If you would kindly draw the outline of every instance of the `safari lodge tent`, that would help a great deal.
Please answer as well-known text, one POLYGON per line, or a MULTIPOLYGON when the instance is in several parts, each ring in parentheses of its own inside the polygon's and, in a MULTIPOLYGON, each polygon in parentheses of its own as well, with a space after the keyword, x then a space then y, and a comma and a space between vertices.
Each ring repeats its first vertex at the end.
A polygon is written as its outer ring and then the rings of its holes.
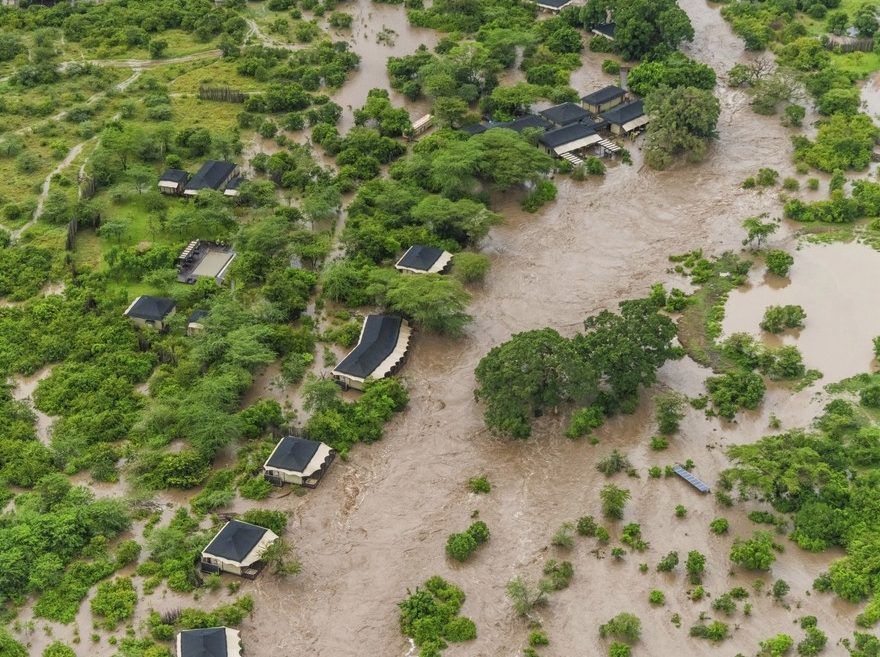
POLYGON ((549 154, 560 157, 566 154, 582 151, 590 146, 599 142, 601 138, 592 124, 576 123, 549 131, 539 136, 538 141, 549 154))
POLYGON ((228 627, 214 627, 185 630, 180 632, 176 639, 178 657, 241 657, 242 651, 239 631, 228 627))
POLYGON ((332 371, 332 375, 336 381, 347 387, 363 390, 367 378, 381 379, 394 373, 404 361, 408 347, 411 331, 408 322, 399 317, 384 315, 368 315, 364 322, 357 345, 332 371))
POLYGON ((174 300, 170 298, 143 295, 136 298, 129 306, 124 313, 136 326, 154 328, 162 331, 166 326, 166 319, 174 313, 176 305, 174 300))
POLYGON ((238 520, 230 520, 221 529, 202 552, 200 563, 202 572, 214 573, 227 572, 251 579, 255 578, 264 565, 261 559, 267 548, 278 539, 277 535, 269 529, 238 520))
POLYGON ((287 435, 280 440, 264 465, 264 472, 267 480, 278 485, 289 483, 300 485, 309 488, 315 488, 335 458, 336 452, 324 443, 287 435))
POLYGON ((644 112, 642 99, 620 105, 602 114, 601 116, 608 126, 611 132, 616 135, 626 135, 638 130, 644 126, 649 122, 649 118, 644 112))
POLYGON ((419 245, 412 245, 395 264, 395 268, 402 272, 417 273, 442 273, 448 268, 452 261, 452 254, 439 248, 419 245))
POLYGON ((558 13, 566 7, 572 4, 574 0, 536 0, 536 4, 540 10, 554 13, 558 13))
POLYGON ((570 102, 566 102, 541 111, 540 115, 549 122, 558 127, 563 127, 575 123, 584 121, 591 123, 589 112, 577 104, 570 102))
POLYGON ((161 176, 158 182, 158 188, 161 193, 171 195, 181 195, 189 179, 189 175, 186 171, 178 169, 167 169, 161 176))
POLYGON ((186 185, 183 194, 186 196, 194 196, 204 189, 220 190, 224 188, 229 181, 234 177, 237 171, 237 167, 234 163, 226 161, 207 161, 186 185))
POLYGON ((614 85, 610 85, 586 95, 581 98, 584 109, 594 115, 600 114, 622 103, 626 96, 626 90, 614 85))

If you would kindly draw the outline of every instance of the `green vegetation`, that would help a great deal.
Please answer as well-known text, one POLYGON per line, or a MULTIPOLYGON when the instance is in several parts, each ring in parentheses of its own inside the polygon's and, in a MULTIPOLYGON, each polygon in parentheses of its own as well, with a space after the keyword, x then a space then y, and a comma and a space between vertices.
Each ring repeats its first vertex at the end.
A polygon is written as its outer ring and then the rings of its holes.
POLYGON ((803 328, 806 314, 801 306, 797 305, 786 305, 784 306, 770 306, 766 309, 762 320, 760 324, 761 328, 771 333, 780 333, 787 329, 803 328))
POLYGON ((477 632, 475 624, 468 618, 457 615, 465 599, 464 593, 458 588, 439 577, 435 576, 426 581, 423 588, 417 588, 398 604, 400 611, 400 626, 403 634, 411 638, 419 649, 422 657, 437 655, 447 646, 447 642, 456 643, 476 639, 477 632))
POLYGON ((486 542, 489 538, 490 534, 487 525, 481 521, 476 521, 470 525, 466 531, 449 535, 446 545, 446 551, 447 555, 459 562, 465 562, 476 551, 478 547, 486 542))
POLYGON ((656 302, 646 299, 622 302, 619 314, 605 311, 584 321, 586 332, 571 339, 562 338, 555 330, 549 328, 517 334, 511 340, 493 349, 480 362, 476 370, 477 385, 476 396, 486 404, 485 417, 488 427, 517 438, 530 436, 532 417, 566 402, 593 401, 608 414, 630 407, 640 386, 653 384, 657 369, 669 358, 678 355, 669 343, 676 330, 668 318, 659 314, 656 302))
POLYGON ((488 479, 484 474, 473 478, 468 481, 468 487, 471 492, 479 494, 480 493, 489 493, 491 490, 491 485, 488 479))
POLYGON ((602 638, 609 637, 630 644, 635 643, 639 638, 641 634, 641 622, 639 618, 632 613, 622 612, 600 626, 599 631, 602 638))

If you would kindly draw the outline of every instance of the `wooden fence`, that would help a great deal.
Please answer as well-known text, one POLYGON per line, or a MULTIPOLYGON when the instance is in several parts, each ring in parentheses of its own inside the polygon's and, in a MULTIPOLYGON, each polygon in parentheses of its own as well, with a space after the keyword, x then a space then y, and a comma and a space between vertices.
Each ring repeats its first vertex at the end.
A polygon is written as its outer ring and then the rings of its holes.
POLYGON ((241 91, 234 90, 227 86, 218 86, 200 85, 198 95, 200 99, 224 102, 237 103, 243 103, 248 95, 241 91))

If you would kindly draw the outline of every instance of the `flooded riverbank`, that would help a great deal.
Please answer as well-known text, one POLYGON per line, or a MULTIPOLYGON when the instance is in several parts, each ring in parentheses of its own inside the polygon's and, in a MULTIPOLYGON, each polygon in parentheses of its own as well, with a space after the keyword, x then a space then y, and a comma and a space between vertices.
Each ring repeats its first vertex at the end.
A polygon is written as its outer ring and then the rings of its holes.
POLYGON ((854 242, 822 245, 805 243, 794 254, 794 263, 787 279, 768 274, 762 264, 753 268, 748 284, 730 293, 723 325, 724 334, 744 332, 759 336, 769 345, 774 347, 784 344, 795 345, 800 349, 807 367, 818 369, 824 374, 823 383, 827 384, 871 369, 873 359, 872 340, 880 331, 880 308, 876 302, 880 295, 880 278, 871 273, 880 270, 880 253, 868 246, 854 242), (804 328, 774 335, 762 331, 758 326, 768 305, 801 305, 807 315, 804 328))
MULTIPOLYGON (((654 564, 665 551, 697 549, 708 554, 707 587, 716 595, 735 585, 749 586, 753 576, 728 576, 730 539, 711 536, 706 525, 715 515, 729 516, 736 534, 752 531, 741 510, 722 511, 711 497, 700 497, 677 480, 648 480, 643 468, 693 458, 699 474, 711 483, 728 463, 720 447, 756 439, 767 432, 770 411, 787 427, 807 424, 821 406, 814 393, 771 389, 761 410, 724 424, 691 410, 668 451, 657 454, 646 445, 654 430, 648 394, 636 415, 616 418, 598 432, 599 446, 562 438, 563 418, 543 417, 530 441, 517 442, 493 437, 484 430, 480 408, 473 402, 474 366, 487 351, 516 332, 551 325, 569 335, 579 328, 584 316, 647 292, 653 282, 666 280, 667 255, 701 247, 709 254, 740 247, 742 219, 763 212, 780 213, 778 197, 743 192, 738 184, 762 166, 790 169, 790 135, 777 118, 754 115, 741 91, 718 88, 722 103, 719 138, 705 163, 657 173, 642 167, 635 147, 633 167, 619 166, 602 179, 578 183, 560 178, 558 201, 534 216, 522 212, 513 198, 498 207, 507 222, 493 231, 483 245, 494 267, 471 307, 475 322, 460 342, 419 334, 402 375, 411 391, 411 407, 389 425, 383 442, 354 449, 349 462, 336 462, 318 490, 277 502, 294 515, 290 533, 304 562, 304 572, 294 581, 279 583, 265 576, 252 585, 258 601, 255 615, 243 628, 250 654, 269 655, 295 649, 329 657, 369 654, 407 655, 409 644, 399 633, 395 603, 432 574, 444 575, 469 595, 462 612, 477 621, 478 640, 449 648, 446 656, 519 655, 528 631, 514 615, 503 591, 508 580, 521 573, 534 581, 548 556, 571 559, 576 569, 572 588, 555 595, 542 613, 555 654, 605 653, 597 626, 621 610, 633 611, 643 617, 643 643, 654 654, 705 655, 707 644, 685 639, 687 628, 708 605, 688 602, 683 576, 639 575, 638 562, 654 564), (572 553, 555 553, 548 541, 561 522, 599 511, 598 491, 607 481, 594 470, 595 462, 616 447, 627 454, 644 475, 639 480, 619 476, 616 483, 633 491, 625 521, 641 522, 651 550, 618 563, 592 555, 593 541, 581 541, 572 553), (466 528, 475 509, 493 532, 489 544, 465 565, 450 564, 442 550, 448 533, 466 528), (482 473, 492 482, 492 494, 478 498, 466 490, 467 478, 482 473), (665 591, 669 603, 660 610, 649 608, 646 591, 656 587, 665 591), (675 519, 673 509, 679 502, 690 509, 686 520, 675 519), (668 622, 673 610, 683 614, 682 630, 668 622), (289 629, 280 635, 267 629, 283 625, 289 629)), ((790 612, 762 597, 754 602, 753 618, 736 620, 742 627, 724 646, 725 652, 755 652, 758 640, 789 628, 794 617, 815 612, 833 642, 850 631, 853 609, 824 596, 806 596, 811 579, 837 555, 808 555, 790 546, 772 573, 788 580, 802 608, 790 612)), ((716 11, 700 0, 683 1, 698 33, 690 54, 724 70, 747 56, 716 11)), ((688 360, 664 367, 659 384, 698 395, 707 372, 688 360)), ((586 82, 593 76, 586 71, 575 74, 586 82)))

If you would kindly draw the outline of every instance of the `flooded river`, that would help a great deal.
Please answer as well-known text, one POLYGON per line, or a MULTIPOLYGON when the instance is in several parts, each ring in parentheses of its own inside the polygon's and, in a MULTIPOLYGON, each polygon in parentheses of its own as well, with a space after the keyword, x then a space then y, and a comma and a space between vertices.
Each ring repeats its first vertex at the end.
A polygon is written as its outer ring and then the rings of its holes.
MULTIPOLYGON (((648 391, 636 414, 615 418, 597 432, 598 445, 563 438, 564 417, 543 417, 529 441, 512 441, 488 435, 473 397, 475 365, 488 350, 514 333, 550 325, 569 335, 579 329, 584 316, 648 292, 652 282, 667 281, 668 255, 702 247, 709 254, 741 247, 743 218, 764 212, 779 215, 779 198, 740 190, 740 182, 763 166, 791 172, 789 132, 775 118, 755 115, 742 92, 721 87, 720 137, 704 163, 656 173, 642 166, 637 145, 630 144, 635 165, 613 167, 605 178, 579 183, 560 177, 558 201, 534 215, 524 213, 509 195, 496 209, 507 219, 482 245, 494 264, 485 284, 473 296, 474 323, 460 342, 418 333, 402 376, 411 391, 410 407, 388 425, 383 442, 355 448, 347 462, 337 460, 316 491, 274 499, 271 506, 291 513, 288 536, 296 545, 305 569, 297 578, 281 582, 267 573, 240 589, 255 596, 255 613, 241 627, 248 656, 257 657, 302 653, 319 657, 406 656, 411 648, 399 630, 396 603, 427 578, 438 573, 461 587, 468 596, 461 612, 477 622, 478 639, 448 648, 446 657, 511 657, 521 654, 529 633, 525 622, 515 617, 505 594, 505 584, 518 574, 535 581, 548 557, 572 560, 576 572, 570 589, 554 594, 540 613, 551 641, 545 655, 598 655, 608 653, 597 627, 622 610, 640 615, 644 632, 638 655, 701 657, 709 652, 755 654, 758 641, 782 631, 801 637, 792 620, 813 613, 829 636, 829 655, 839 638, 851 633, 855 608, 830 597, 806 593, 813 578, 839 554, 806 554, 789 543, 767 580, 782 577, 792 585, 789 611, 762 595, 755 597, 753 616, 728 619, 734 636, 717 649, 686 634, 712 600, 690 603, 683 573, 657 574, 652 567, 669 550, 699 550, 708 555, 706 588, 715 596, 734 586, 750 587, 755 575, 729 571, 728 551, 734 536, 752 532, 742 507, 726 511, 677 480, 647 478, 645 468, 692 458, 698 475, 712 484, 728 463, 721 449, 729 444, 752 441, 767 433, 771 411, 786 428, 806 425, 822 406, 813 388, 795 394, 772 387, 762 408, 727 424, 690 409, 668 451, 654 453, 647 444, 656 429, 648 391), (560 524, 586 514, 601 516, 598 493, 607 480, 595 470, 595 462, 616 448, 628 455, 642 478, 615 477, 615 483, 632 491, 625 522, 640 522, 650 550, 615 562, 590 539, 579 539, 571 552, 549 547, 550 537, 560 524), (490 528, 492 539, 465 565, 452 564, 443 554, 447 534, 467 527, 475 510, 490 528), (468 478, 487 474, 493 491, 481 497, 467 491, 468 478), (711 536, 707 523, 720 514, 731 520, 731 536, 711 536), (664 590, 667 605, 653 609, 646 600, 650 588, 664 590), (673 516, 677 503, 688 507, 686 520, 673 516), (675 611, 683 616, 680 630, 669 621, 675 611), (641 561, 651 565, 649 574, 638 573, 641 561)), ((432 45, 439 35, 409 29, 401 7, 360 2, 356 11, 354 41, 364 59, 359 73, 335 98, 342 105, 360 106, 369 88, 388 85, 383 63, 388 55, 411 53, 421 41, 432 45), (385 25, 397 32, 395 47, 375 45, 375 35, 385 25)), ((715 8, 702 0, 681 0, 698 33, 688 52, 722 72, 748 57, 715 8)), ((658 386, 700 395, 708 372, 688 359, 664 366, 658 386)), ((586 66, 573 76, 579 91, 610 82, 590 55, 586 66)), ((812 266, 808 249, 797 254, 791 281, 816 279, 800 270, 812 266)), ((164 608, 185 604, 159 592, 145 603, 164 608)), ((88 648, 90 655, 112 655, 103 644, 88 648)), ((276 376, 270 371, 260 380, 269 387, 276 376)), ((209 594, 201 600, 210 607, 218 598, 209 594)))
MULTIPOLYGON (((709 554, 707 587, 713 594, 753 581, 753 575, 728 575, 730 537, 711 537, 706 526, 715 515, 729 516, 736 534, 752 531, 741 509, 725 512, 678 481, 617 478, 634 495, 625 520, 641 522, 651 550, 618 563, 592 555, 593 541, 583 541, 569 554, 548 547, 550 537, 561 522, 599 512, 598 491, 607 480, 595 471, 595 461, 617 446, 640 468, 693 458, 699 474, 712 483, 727 463, 720 446, 754 440, 766 432, 771 410, 789 427, 806 424, 821 406, 812 389, 796 394, 772 388, 762 410, 725 425, 691 410, 668 452, 653 453, 646 444, 655 429, 648 397, 635 415, 616 418, 599 432, 599 446, 564 439, 562 418, 544 418, 529 441, 513 442, 488 435, 473 399, 474 366, 489 349, 516 332, 551 325, 569 334, 578 329, 584 316, 647 292, 651 284, 666 277, 667 255, 701 247, 710 253, 740 248, 742 218, 763 212, 780 213, 778 198, 741 191, 738 183, 764 165, 790 172, 790 136, 776 118, 754 115, 741 92, 719 87, 722 104, 719 140, 705 163, 658 173, 642 167, 634 147, 635 166, 614 168, 605 179, 580 183, 559 179, 559 200, 535 216, 521 212, 514 198, 498 207, 507 222, 492 232, 483 246, 494 267, 471 307, 476 322, 460 342, 419 334, 402 375, 411 391, 411 407, 389 425, 383 442, 354 450, 349 463, 336 462, 318 490, 277 502, 293 514, 290 532, 305 565, 302 575, 284 584, 264 576, 251 586, 257 597, 256 615, 242 627, 249 654, 270 656, 296 650, 320 656, 406 655, 410 645, 399 633, 395 603, 431 575, 440 574, 462 587, 468 596, 462 612, 476 621, 480 637, 472 643, 450 647, 444 654, 455 657, 520 655, 528 633, 525 623, 515 617, 503 592, 507 581, 520 573, 534 581, 547 557, 568 558, 575 564, 573 586, 555 595, 541 614, 551 639, 550 655, 601 654, 608 649, 598 637, 598 625, 620 611, 633 611, 643 617, 643 647, 651 655, 705 655, 709 646, 686 638, 687 628, 708 605, 688 602, 683 575, 638 574, 638 562, 654 564, 665 551, 697 549, 709 554), (475 509, 493 532, 490 542, 466 565, 451 564, 443 554, 447 534, 466 528, 475 509), (466 491, 467 478, 483 473, 493 482, 491 495, 478 497, 466 491), (649 608, 647 590, 662 588, 669 602, 661 609, 649 608), (681 502, 690 510, 686 520, 675 519, 672 509, 681 502), (683 615, 682 630, 668 622, 675 610, 683 615)), ((755 653, 758 640, 790 628, 793 617, 816 612, 832 644, 851 629, 852 607, 823 596, 805 594, 813 577, 838 555, 809 555, 789 546, 772 573, 789 581, 801 609, 786 611, 763 596, 753 601, 755 615, 730 621, 741 625, 723 652, 755 653)), ((698 33, 689 53, 724 71, 747 56, 716 10, 701 0, 683 1, 698 33)), ((687 359, 663 368, 660 384, 698 395, 707 372, 687 359)), ((574 78, 608 83, 592 62, 574 78)))

